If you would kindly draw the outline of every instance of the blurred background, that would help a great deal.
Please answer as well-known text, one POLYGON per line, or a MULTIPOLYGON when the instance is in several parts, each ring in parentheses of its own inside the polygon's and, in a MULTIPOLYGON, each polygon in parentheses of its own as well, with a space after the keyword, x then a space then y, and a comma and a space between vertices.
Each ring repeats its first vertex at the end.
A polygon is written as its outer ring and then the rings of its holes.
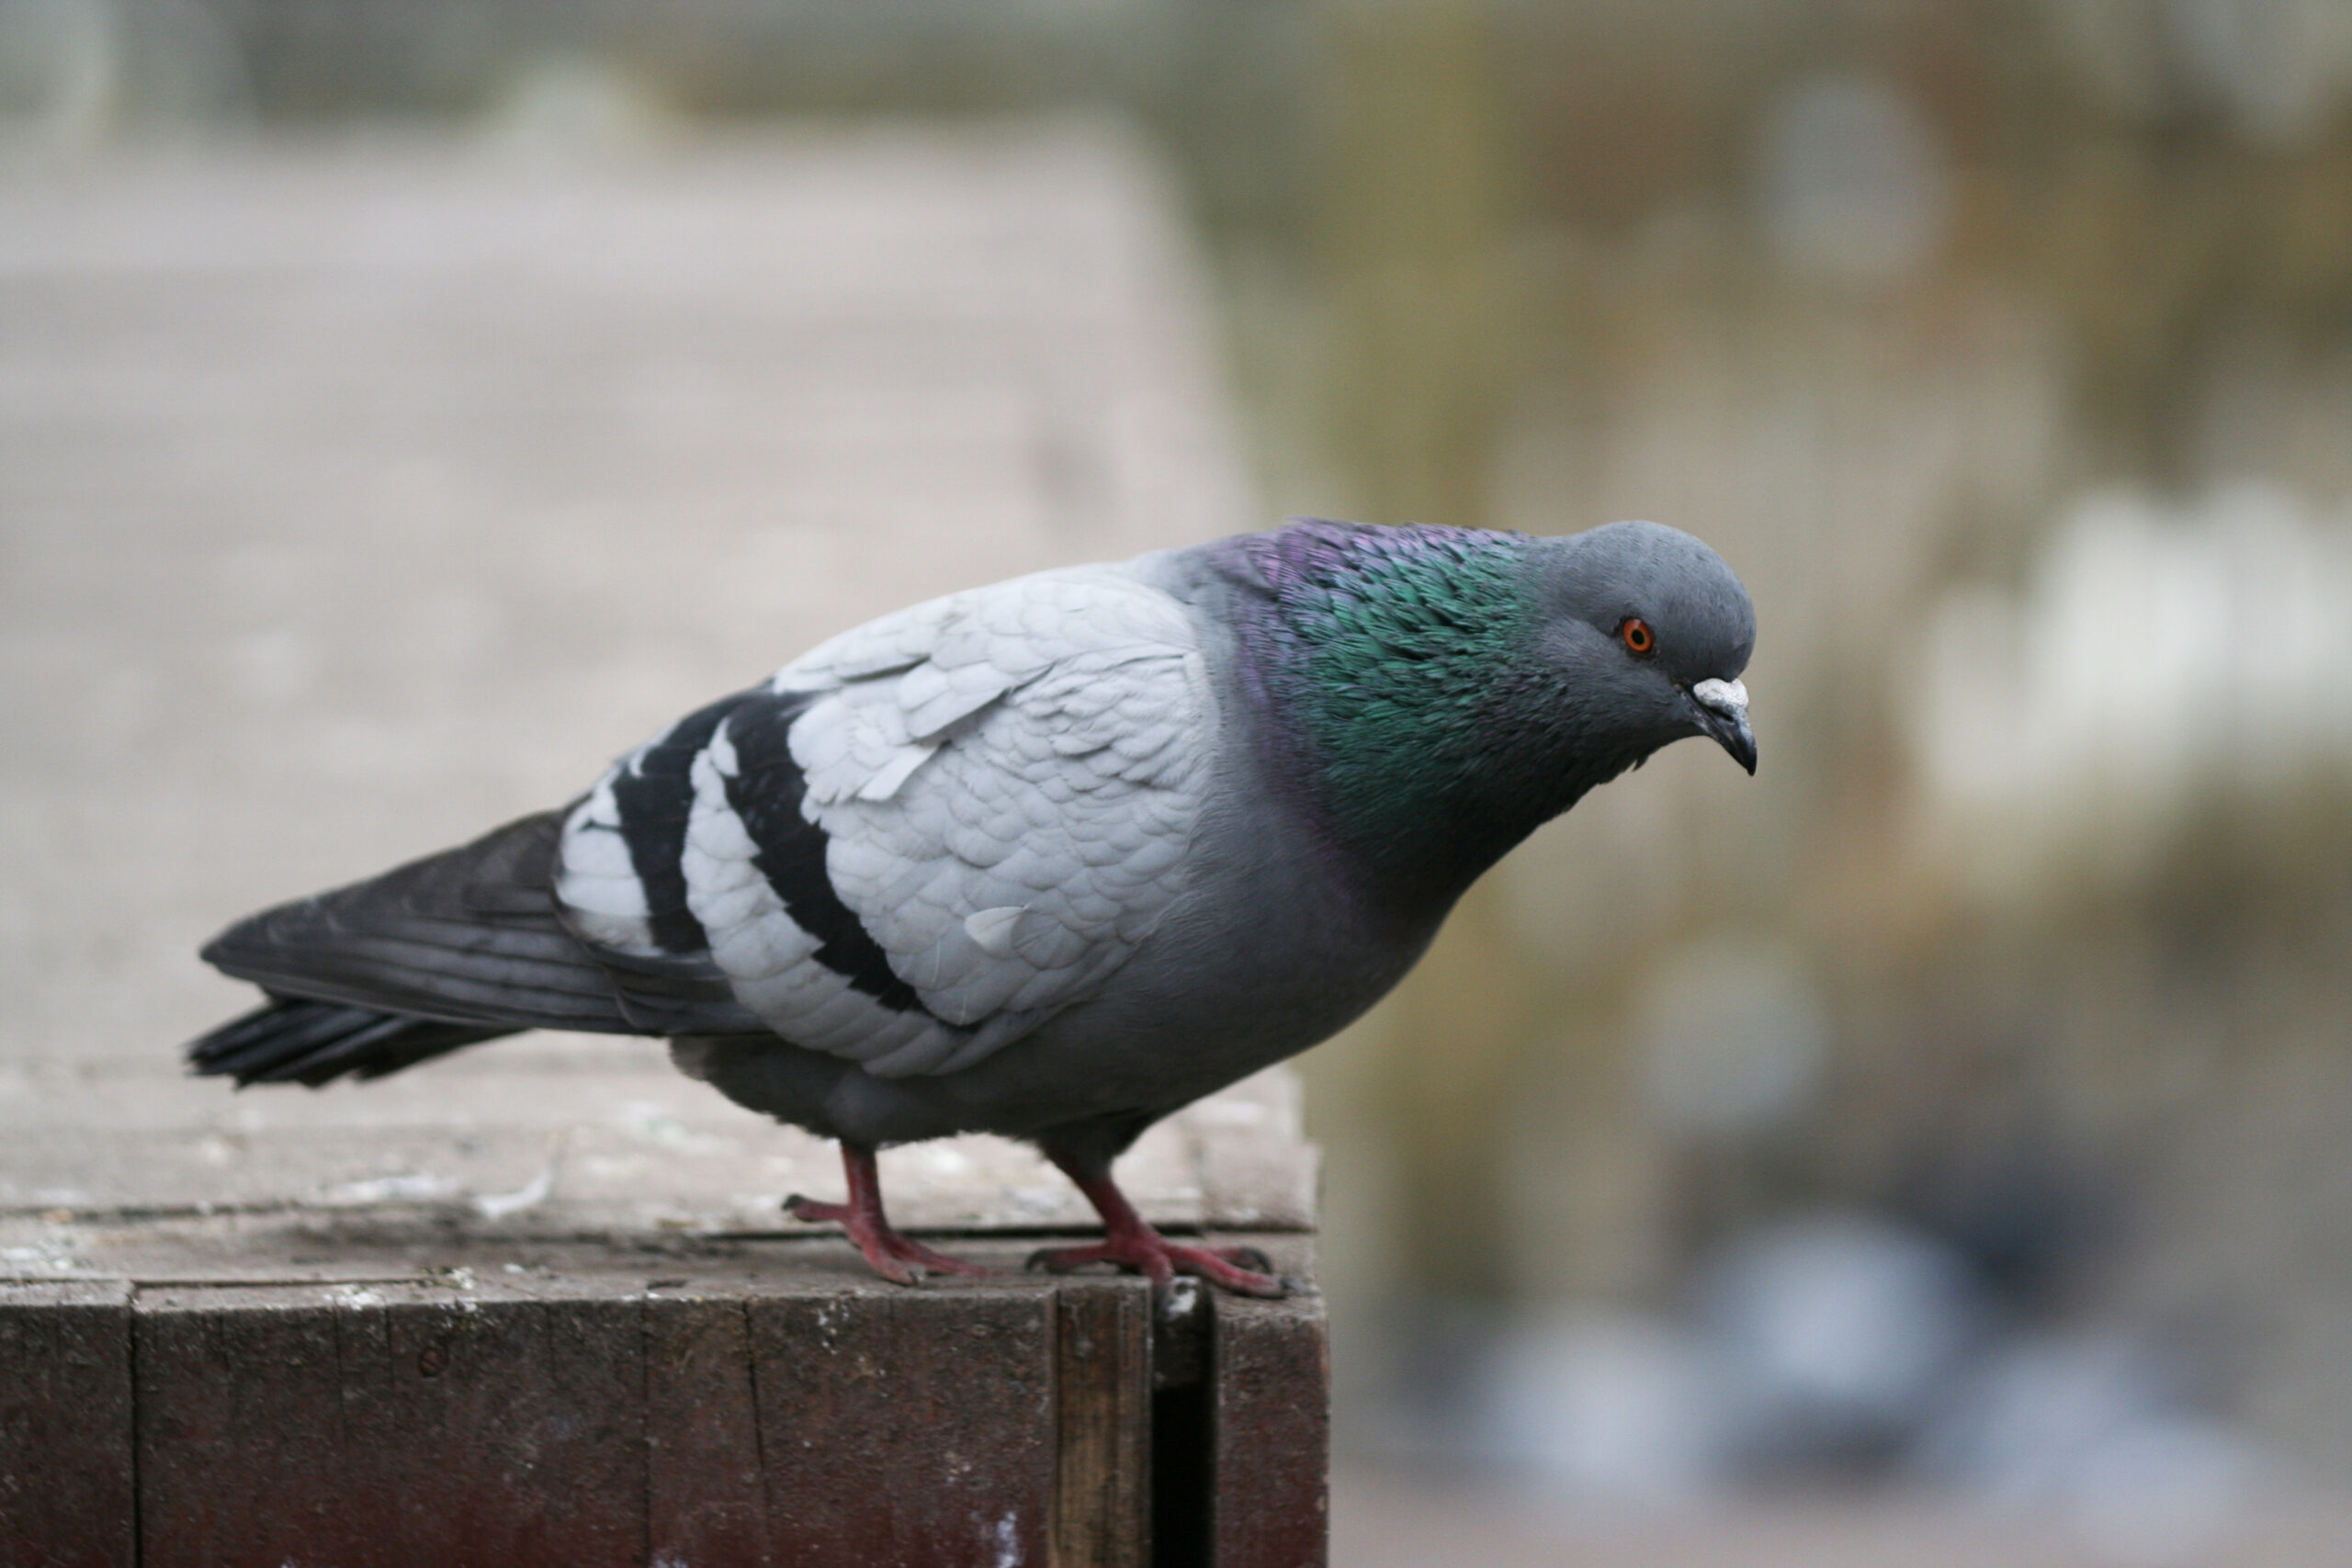
MULTIPOLYGON (((1302 1066, 1327 1166, 1322 1274, 1336 1325, 1340 1562, 2351 1562, 2352 1359, 2352 7, 2338 0, 685 0, 656 7, 493 0, 0 0, 0 164, 21 188, 295 144, 490 146, 566 167, 662 166, 763 136, 912 125, 942 147, 1041 124, 1160 192, 1196 276, 1244 480, 1124 548, 1301 513, 1561 532, 1644 515, 1707 537, 1750 585, 1762 631, 1749 673, 1764 762, 1752 783, 1710 749, 1678 747, 1544 830, 1473 893, 1403 991, 1302 1066)), ((18 463, 45 407, 39 280, 20 266, 3 311, 18 463)), ((949 512, 894 540, 955 585, 1035 564, 962 546, 949 512)), ((729 496, 693 537, 722 559, 757 504, 729 496)), ((639 674, 628 697, 654 723, 698 695, 639 674)), ((267 639, 243 647, 250 683, 289 680, 267 639)), ((599 536, 624 564, 637 539, 619 502, 599 536)), ((51 831, 19 800, 19 838, 51 831)))

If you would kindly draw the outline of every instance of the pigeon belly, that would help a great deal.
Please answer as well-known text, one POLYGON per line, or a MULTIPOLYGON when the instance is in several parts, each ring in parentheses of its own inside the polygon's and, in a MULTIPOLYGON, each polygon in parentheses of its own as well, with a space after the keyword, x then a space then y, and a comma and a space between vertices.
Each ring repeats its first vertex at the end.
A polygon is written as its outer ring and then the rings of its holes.
POLYGON ((1329 1037, 1392 989, 1426 948, 1445 911, 1383 912, 1355 892, 1310 829, 1249 791, 1230 792, 1212 813, 1250 822, 1250 832, 1223 832, 1224 823, 1204 823, 1188 892, 1107 987, 968 1069, 935 1077, 878 1078, 838 1059, 771 1040, 685 1041, 673 1048, 681 1066, 748 1107, 830 1136, 885 1145, 977 1131, 1026 1138, 1062 1125, 1107 1117, 1155 1119, 1329 1037))

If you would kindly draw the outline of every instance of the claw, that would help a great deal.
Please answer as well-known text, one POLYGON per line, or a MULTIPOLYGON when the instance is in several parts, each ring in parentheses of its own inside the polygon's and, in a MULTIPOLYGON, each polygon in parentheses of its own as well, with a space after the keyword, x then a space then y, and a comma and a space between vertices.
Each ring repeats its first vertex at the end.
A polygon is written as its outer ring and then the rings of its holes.
POLYGON ((1207 1249, 1229 1262, 1241 1268, 1272 1276, 1274 1271, 1272 1260, 1261 1249, 1253 1246, 1241 1245, 1207 1249))

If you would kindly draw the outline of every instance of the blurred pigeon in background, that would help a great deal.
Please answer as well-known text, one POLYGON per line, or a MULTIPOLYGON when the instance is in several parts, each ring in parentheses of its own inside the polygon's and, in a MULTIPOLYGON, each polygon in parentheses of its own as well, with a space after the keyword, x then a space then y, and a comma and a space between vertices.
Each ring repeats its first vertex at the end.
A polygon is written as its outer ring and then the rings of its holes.
POLYGON ((1099 1261, 1265 1295, 1284 1289, 1241 1251, 1170 1244, 1139 1217, 1110 1178, 1112 1160, 1156 1119, 1336 1032, 1402 978, 1468 885, 1533 829, 1676 739, 1710 736, 1752 773, 1757 756, 1740 677, 1753 645, 1753 612, 1742 584, 1705 544, 1653 523, 1618 523, 1568 537, 1312 522, 1129 561, 1046 572, 916 605, 839 636, 756 686, 706 705, 620 760, 582 798, 360 884, 263 911, 221 933, 203 956, 271 998, 188 1048, 196 1070, 248 1083, 378 1077, 471 1043, 535 1027, 667 1036, 678 1066, 744 1105, 841 1141, 849 1201, 790 1201, 798 1218, 840 1221, 876 1271, 896 1281, 971 1268, 898 1234, 884 1217, 876 1148, 975 1130, 1032 1141, 1077 1183, 1105 1221, 1105 1241, 1038 1255, 1057 1270, 1099 1261))

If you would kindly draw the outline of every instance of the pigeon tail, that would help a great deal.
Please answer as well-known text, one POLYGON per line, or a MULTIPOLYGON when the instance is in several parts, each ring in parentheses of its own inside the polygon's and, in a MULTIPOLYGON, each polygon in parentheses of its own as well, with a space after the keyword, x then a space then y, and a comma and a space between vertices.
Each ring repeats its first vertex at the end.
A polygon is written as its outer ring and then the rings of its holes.
MULTIPOLYGON (((224 931, 202 950, 205 960, 233 977, 253 981, 272 996, 338 1003, 373 1015, 436 1020, 474 1031, 476 1040, 530 1027, 638 1033, 605 969, 560 919, 551 888, 551 868, 561 829, 560 813, 546 812, 519 819, 464 846, 413 862, 362 883, 265 910, 224 931)), ((329 1029, 328 1013, 306 1017, 301 1027, 329 1029)))
POLYGON ((216 1028, 186 1047, 192 1072, 201 1076, 232 1076, 240 1088, 257 1082, 298 1082, 315 1089, 347 1075, 363 1080, 379 1077, 465 1046, 516 1032, 511 1028, 456 1023, 329 1001, 282 997, 216 1028))

